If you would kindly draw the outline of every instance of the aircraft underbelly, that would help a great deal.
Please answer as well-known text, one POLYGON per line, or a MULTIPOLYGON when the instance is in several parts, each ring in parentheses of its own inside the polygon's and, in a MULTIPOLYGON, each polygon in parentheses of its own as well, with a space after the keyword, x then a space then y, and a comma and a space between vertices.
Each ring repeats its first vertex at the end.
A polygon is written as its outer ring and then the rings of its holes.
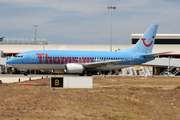
POLYGON ((99 67, 95 68, 96 70, 105 71, 112 70, 116 70, 128 67, 133 66, 131 65, 109 65, 106 67, 99 67))
MULTIPOLYGON (((33 70, 64 70, 65 66, 66 65, 58 64, 9 64, 12 66, 16 68, 26 69, 33 70)), ((112 70, 117 70, 123 68, 125 68, 133 65, 108 65, 104 67, 97 67, 93 69, 103 71, 112 70)))
POLYGON ((12 66, 16 68, 26 69, 33 70, 64 70, 65 65, 57 64, 9 64, 12 66))

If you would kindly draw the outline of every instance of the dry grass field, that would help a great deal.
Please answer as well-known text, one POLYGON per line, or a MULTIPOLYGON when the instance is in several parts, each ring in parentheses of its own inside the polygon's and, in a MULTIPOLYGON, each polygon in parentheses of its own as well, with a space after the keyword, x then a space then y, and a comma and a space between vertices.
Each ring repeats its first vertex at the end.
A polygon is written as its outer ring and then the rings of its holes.
POLYGON ((36 80, 18 83, 4 84, 0 84, 0 120, 30 120, 34 119, 47 120, 146 120, 180 120, 180 77, 150 77, 146 78, 142 77, 93 77, 94 84, 93 85, 93 89, 58 89, 52 90, 48 84, 51 82, 49 78, 36 80))

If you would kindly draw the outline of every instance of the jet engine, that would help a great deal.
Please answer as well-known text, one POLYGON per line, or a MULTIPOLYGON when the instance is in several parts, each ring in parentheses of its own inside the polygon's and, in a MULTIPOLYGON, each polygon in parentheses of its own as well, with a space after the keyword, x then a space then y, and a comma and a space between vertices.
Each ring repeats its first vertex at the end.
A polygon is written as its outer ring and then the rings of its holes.
POLYGON ((65 73, 82 73, 84 69, 85 68, 81 65, 77 64, 66 64, 64 70, 65 73))

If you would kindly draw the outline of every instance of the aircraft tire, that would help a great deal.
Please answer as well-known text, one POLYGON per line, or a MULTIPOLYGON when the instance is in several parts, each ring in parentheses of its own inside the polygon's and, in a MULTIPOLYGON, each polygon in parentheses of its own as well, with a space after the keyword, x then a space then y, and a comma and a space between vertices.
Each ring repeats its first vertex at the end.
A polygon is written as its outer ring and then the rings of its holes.
POLYGON ((87 76, 92 76, 92 74, 93 73, 89 72, 88 71, 87 76))
POLYGON ((26 72, 25 71, 24 76, 27 76, 29 74, 26 72))
POLYGON ((78 75, 80 76, 84 76, 84 73, 80 74, 78 75))

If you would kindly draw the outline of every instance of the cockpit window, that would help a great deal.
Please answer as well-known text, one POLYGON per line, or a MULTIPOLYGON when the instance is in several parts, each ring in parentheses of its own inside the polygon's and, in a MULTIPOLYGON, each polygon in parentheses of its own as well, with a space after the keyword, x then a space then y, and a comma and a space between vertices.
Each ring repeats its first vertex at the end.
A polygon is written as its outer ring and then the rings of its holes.
POLYGON ((14 57, 18 58, 22 58, 24 56, 22 55, 15 55, 14 57))

